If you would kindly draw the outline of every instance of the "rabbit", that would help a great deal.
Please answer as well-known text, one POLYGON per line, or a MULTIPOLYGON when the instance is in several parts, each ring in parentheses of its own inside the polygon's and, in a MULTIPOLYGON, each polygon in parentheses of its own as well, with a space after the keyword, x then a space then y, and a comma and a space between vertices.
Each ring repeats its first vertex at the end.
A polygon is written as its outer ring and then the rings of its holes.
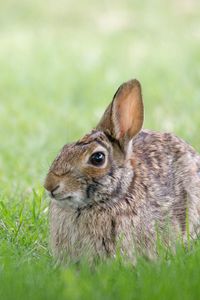
POLYGON ((52 164, 45 180, 44 186, 51 196, 49 217, 50 221, 50 236, 52 253, 60 263, 77 263, 84 259, 92 265, 99 260, 103 261, 109 258, 115 258, 118 254, 136 265, 138 255, 144 255, 150 259, 154 259, 158 256, 157 241, 160 234, 165 245, 173 247, 178 238, 186 244, 189 239, 194 239, 198 237, 200 229, 200 155, 189 145, 181 139, 170 133, 161 133, 142 129, 144 116, 144 112, 141 86, 138 80, 134 79, 124 83, 120 86, 97 126, 92 131, 76 142, 65 145, 52 164))

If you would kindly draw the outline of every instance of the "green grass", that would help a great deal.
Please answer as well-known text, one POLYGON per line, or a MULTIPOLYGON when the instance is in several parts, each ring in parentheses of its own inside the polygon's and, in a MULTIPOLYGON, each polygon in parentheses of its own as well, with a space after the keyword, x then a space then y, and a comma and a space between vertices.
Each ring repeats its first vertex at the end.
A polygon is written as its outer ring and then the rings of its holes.
POLYGON ((128 1, 70 1, 9 0, 0 2, 0 206, 0 300, 13 299, 140 299, 198 299, 200 295, 200 243, 196 242, 190 250, 179 248, 176 256, 171 255, 163 256, 156 262, 148 262, 141 258, 136 268, 123 265, 120 259, 99 265, 93 271, 83 264, 78 270, 72 266, 68 268, 56 267, 48 249, 48 201, 41 186, 50 164, 62 145, 80 137, 95 125, 120 84, 131 78, 137 78, 142 82, 145 105, 145 127, 162 131, 172 131, 189 142, 200 152, 199 128, 200 82, 200 4, 196 1, 158 1, 128 1))

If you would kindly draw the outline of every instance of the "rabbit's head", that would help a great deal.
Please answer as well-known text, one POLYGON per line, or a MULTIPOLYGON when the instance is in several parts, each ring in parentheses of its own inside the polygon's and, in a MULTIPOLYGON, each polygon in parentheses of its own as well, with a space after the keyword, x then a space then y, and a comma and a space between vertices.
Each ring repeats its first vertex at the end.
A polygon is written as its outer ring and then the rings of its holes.
POLYGON ((49 191, 52 199, 62 206, 69 206, 73 208, 78 208, 99 203, 109 203, 116 200, 126 192, 133 178, 134 171, 131 162, 131 141, 138 133, 141 130, 143 122, 143 106, 140 83, 136 80, 131 80, 121 85, 115 94, 111 103, 106 110, 102 118, 96 128, 77 142, 65 145, 51 166, 45 181, 45 188, 49 191))

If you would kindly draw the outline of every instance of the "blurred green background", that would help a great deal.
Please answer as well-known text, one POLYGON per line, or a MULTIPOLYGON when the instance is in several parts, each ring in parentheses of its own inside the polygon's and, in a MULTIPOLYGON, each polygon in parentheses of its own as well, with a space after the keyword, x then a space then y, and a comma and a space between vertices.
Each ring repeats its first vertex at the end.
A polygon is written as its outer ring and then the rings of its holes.
POLYGON ((145 127, 160 130, 173 131, 187 140, 200 150, 199 130, 200 122, 199 114, 200 94, 200 1, 173 1, 70 1, 8 0, 0 2, 0 118, 1 144, 0 167, 2 187, 11 190, 34 186, 36 182, 40 183, 43 179, 49 163, 63 144, 80 137, 95 125, 120 84, 131 78, 137 78, 142 82, 145 105, 145 127))
MULTIPOLYGON (((196 0, 177 0, 161 1, 157 0, 95 1, 84 0, 80 1, 26 0, 8 0, 0 2, 0 185, 0 258, 1 266, 7 266, 7 272, 3 282, 8 286, 3 291, 5 300, 8 294, 10 283, 15 281, 14 276, 18 269, 22 270, 22 277, 16 285, 20 298, 23 290, 19 283, 28 271, 36 285, 34 274, 41 273, 41 288, 51 282, 58 274, 49 278, 45 270, 51 270, 51 260, 48 253, 47 202, 44 198, 41 186, 51 161, 65 143, 75 140, 91 129, 98 121, 119 85, 123 82, 132 78, 138 78, 142 84, 145 107, 145 122, 144 127, 161 131, 171 131, 182 137, 200 151, 200 140, 199 136, 200 120, 199 112, 200 106, 200 2, 196 0), (22 267, 25 261, 40 260, 41 266, 36 268, 22 267), (12 263, 6 264, 11 259, 12 263)), ((75 294, 76 278, 73 271, 66 276, 74 288, 67 296, 77 299, 84 298, 80 291, 75 294)), ((159 270, 152 269, 158 278, 162 277, 159 270)), ((167 296, 174 294, 169 283, 167 296)), ((34 286, 30 286, 30 299, 33 295, 34 286)), ((84 287, 91 279, 81 282, 84 287)), ((58 292, 52 286, 52 294, 58 292)), ((140 291, 140 286, 136 284, 135 289, 140 291)), ((151 268, 147 265, 144 274, 151 268)), ((161 281, 161 292, 165 283, 161 281)), ((6 272, 3 267, 0 276, 6 272)), ((169 273, 164 271, 163 278, 169 273)), ((141 287, 147 283, 141 281, 141 287)), ((119 295, 126 298, 126 293, 119 295)), ((148 296, 151 287, 147 291, 148 296)))

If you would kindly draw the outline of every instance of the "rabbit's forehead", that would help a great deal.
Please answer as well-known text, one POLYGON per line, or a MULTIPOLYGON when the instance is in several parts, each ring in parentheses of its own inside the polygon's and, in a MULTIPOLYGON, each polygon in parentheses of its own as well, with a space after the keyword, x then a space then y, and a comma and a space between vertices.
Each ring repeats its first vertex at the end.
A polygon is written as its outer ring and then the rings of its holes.
POLYGON ((77 145, 85 145, 89 144, 93 142, 98 142, 103 141, 107 143, 108 142, 108 138, 107 137, 102 131, 92 130, 92 131, 84 136, 78 141, 74 144, 77 145))

